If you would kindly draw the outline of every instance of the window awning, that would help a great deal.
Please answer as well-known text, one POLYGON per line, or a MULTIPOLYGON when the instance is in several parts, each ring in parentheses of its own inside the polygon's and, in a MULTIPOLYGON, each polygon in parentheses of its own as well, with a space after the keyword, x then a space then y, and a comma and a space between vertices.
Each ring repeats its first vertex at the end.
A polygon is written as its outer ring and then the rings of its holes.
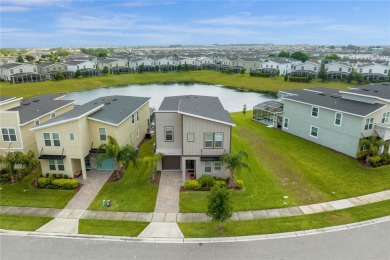
POLYGON ((92 154, 99 153, 105 153, 105 149, 92 148, 92 149, 88 152, 92 154))
POLYGON ((62 160, 67 157, 64 155, 42 155, 37 159, 47 159, 58 160, 62 160))
POLYGON ((216 157, 214 156, 212 157, 209 156, 205 157, 201 157, 201 161, 220 161, 220 157, 216 157))

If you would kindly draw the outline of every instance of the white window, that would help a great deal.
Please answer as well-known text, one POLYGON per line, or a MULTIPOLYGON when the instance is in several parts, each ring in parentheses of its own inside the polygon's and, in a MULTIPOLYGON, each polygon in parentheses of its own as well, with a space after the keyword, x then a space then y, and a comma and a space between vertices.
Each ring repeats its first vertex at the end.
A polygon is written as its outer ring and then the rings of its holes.
POLYGON ((214 148, 223 148, 223 133, 215 133, 214 136, 214 148))
POLYGON ((389 120, 390 112, 387 112, 383 113, 382 121, 381 122, 383 123, 387 123, 389 120))
POLYGON ((334 124, 338 126, 341 126, 342 118, 342 113, 336 112, 335 115, 335 119, 334 124))
POLYGON ((289 122, 289 118, 284 117, 283 120, 283 128, 288 129, 289 122))
POLYGON ((137 139, 139 136, 139 128, 138 130, 137 128, 136 133, 137 139))
POLYGON ((60 171, 64 171, 64 165, 63 160, 57 160, 57 164, 59 172, 60 171))
POLYGON ((13 74, 13 69, 10 69, 10 73, 13 74))
POLYGON ((133 125, 135 122, 135 115, 133 113, 132 116, 131 121, 133 125))
POLYGON ((312 107, 311 116, 314 117, 318 118, 319 112, 319 108, 317 107, 312 106, 314 107, 312 107))
POLYGON ((187 133, 187 142, 194 142, 194 138, 195 134, 193 133, 187 133))
POLYGON ((365 125, 364 130, 367 130, 372 129, 373 123, 373 118, 367 118, 365 122, 365 125))
POLYGON ((310 132, 310 136, 317 138, 318 138, 319 128, 314 126, 311 126, 310 132))
POLYGON ((99 133, 100 139, 101 141, 105 141, 107 137, 106 134, 106 129, 104 128, 99 128, 99 133))
POLYGON ((55 171, 53 170, 57 170, 56 169, 55 161, 53 160, 49 160, 49 169, 55 171))
POLYGON ((34 123, 35 126, 38 126, 40 123, 39 119, 37 120, 35 120, 34 123))
POLYGON ((70 133, 70 140, 75 140, 75 135, 72 133, 70 133))
POLYGON ((56 113, 54 112, 50 114, 51 119, 55 118, 56 117, 56 113))
POLYGON ((207 173, 211 173, 212 171, 212 162, 210 161, 205 161, 204 164, 204 172, 207 173))
POLYGON ((204 148, 213 148, 213 133, 205 133, 204 136, 204 148))
POLYGON ((58 133, 52 133, 53 141, 54 146, 60 146, 60 142, 59 135, 58 133))
POLYGON ((168 142, 173 142, 174 140, 174 136, 173 127, 169 126, 170 127, 165 127, 165 141, 168 142))
POLYGON ((51 146, 51 141, 50 134, 48 133, 43 133, 44 138, 45 146, 51 146))
POLYGON ((16 137, 16 133, 14 128, 3 128, 1 129, 3 141, 6 142, 15 142, 17 141, 16 137))
POLYGON ((220 161, 215 161, 214 164, 214 171, 221 171, 222 166, 222 162, 220 161))
POLYGON ((139 122, 139 110, 138 112, 137 110, 136 115, 137 122, 139 122))

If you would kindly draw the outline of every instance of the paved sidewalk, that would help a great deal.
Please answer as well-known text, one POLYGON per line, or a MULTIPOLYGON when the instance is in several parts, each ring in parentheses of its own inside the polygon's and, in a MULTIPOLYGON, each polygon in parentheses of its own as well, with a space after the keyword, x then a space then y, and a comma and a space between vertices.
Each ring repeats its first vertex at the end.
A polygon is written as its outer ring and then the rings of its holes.
POLYGON ((162 171, 161 175, 155 210, 156 213, 179 213, 179 195, 180 187, 182 180, 181 172, 167 171, 162 171))
MULTIPOLYGON (((154 222, 174 223, 177 222, 206 222, 212 220, 204 213, 169 213, 135 212, 96 211, 86 210, 62 209, 22 207, 0 206, 0 214, 13 215, 36 216, 59 217, 73 219, 93 219, 116 220, 131 221, 154 222)), ((352 198, 301 206, 271 209, 234 212, 231 221, 275 218, 291 216, 306 215, 328 211, 337 210, 358 206, 365 205, 381 201, 390 200, 390 190, 386 190, 379 192, 360 196, 352 198)))

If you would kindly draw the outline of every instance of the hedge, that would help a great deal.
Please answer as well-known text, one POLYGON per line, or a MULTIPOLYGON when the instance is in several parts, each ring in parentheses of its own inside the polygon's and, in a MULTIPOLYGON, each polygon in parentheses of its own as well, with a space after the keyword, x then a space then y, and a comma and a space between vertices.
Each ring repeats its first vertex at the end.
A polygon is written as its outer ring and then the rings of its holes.
POLYGON ((309 83, 310 81, 311 80, 306 77, 291 77, 290 75, 289 80, 291 82, 298 82, 309 83))
POLYGON ((75 179, 56 179, 48 178, 40 177, 42 178, 38 178, 38 188, 60 189, 70 190, 74 189, 78 187, 78 181, 75 179))
POLYGON ((196 191, 200 190, 201 186, 197 180, 187 180, 186 182, 185 180, 184 186, 185 190, 192 190, 196 191))

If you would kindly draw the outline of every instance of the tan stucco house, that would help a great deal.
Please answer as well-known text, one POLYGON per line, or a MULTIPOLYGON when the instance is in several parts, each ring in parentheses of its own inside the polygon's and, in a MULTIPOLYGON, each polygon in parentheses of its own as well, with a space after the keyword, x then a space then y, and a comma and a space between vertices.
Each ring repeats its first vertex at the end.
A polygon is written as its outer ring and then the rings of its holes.
POLYGON ((220 163, 220 156, 231 151, 231 134, 232 128, 235 124, 232 119, 228 111, 226 111, 217 97, 188 95, 189 96, 179 96, 165 97, 159 109, 155 114, 156 126, 156 152, 164 154, 163 160, 159 162, 158 167, 160 170, 181 171, 183 180, 194 178, 198 178, 204 174, 208 174, 225 179, 229 173, 225 166, 220 163))
POLYGON ((119 145, 129 144, 136 147, 140 144, 148 130, 150 122, 149 98, 145 97, 115 96, 109 96, 96 99, 83 105, 77 106, 72 110, 33 128, 39 152, 39 157, 41 164, 43 173, 59 173, 66 174, 71 177, 76 173, 82 173, 83 178, 87 178, 87 169, 91 168, 99 170, 113 170, 113 159, 106 160, 100 165, 96 164, 96 159, 99 146, 107 141, 107 136, 111 135, 118 141, 119 145))

